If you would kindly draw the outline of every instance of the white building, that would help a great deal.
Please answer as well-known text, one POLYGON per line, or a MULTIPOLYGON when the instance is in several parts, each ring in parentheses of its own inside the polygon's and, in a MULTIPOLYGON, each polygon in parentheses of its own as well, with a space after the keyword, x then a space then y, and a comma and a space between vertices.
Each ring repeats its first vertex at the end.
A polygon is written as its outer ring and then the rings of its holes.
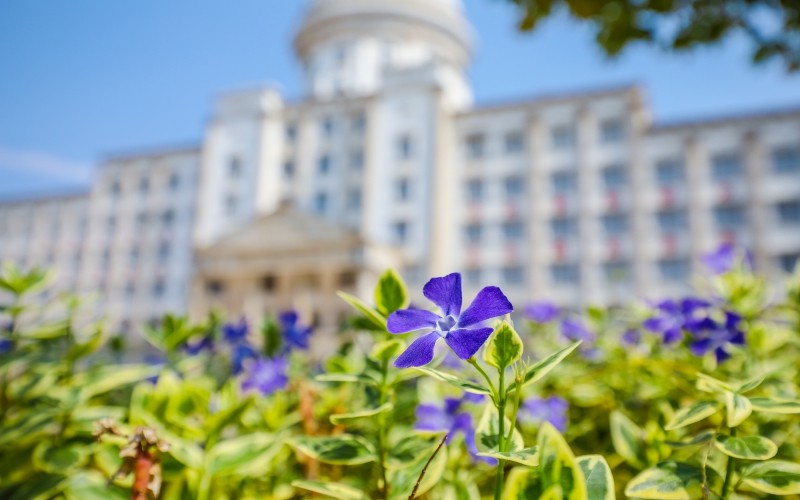
MULTIPOLYGON (((674 124, 654 122, 639 87, 631 86, 538 97, 489 106, 473 105, 466 72, 471 56, 471 33, 458 0, 313 0, 294 44, 306 74, 306 97, 290 103, 274 88, 259 88, 227 93, 218 100, 202 144, 193 149, 113 158, 102 166, 88 199, 75 199, 90 222, 82 250, 81 289, 103 291, 103 310, 117 327, 152 319, 167 310, 186 311, 196 256, 219 251, 227 236, 247 234, 248 227, 289 200, 297 209, 357 233, 365 242, 395 247, 398 263, 415 291, 431 276, 462 270, 468 294, 487 284, 500 284, 516 304, 543 297, 569 306, 687 293, 693 273, 701 273, 700 256, 727 240, 752 250, 758 271, 774 278, 792 267, 800 255, 800 108, 674 124)), ((27 253, 20 213, 38 211, 53 200, 0 206, 0 236, 0 256, 31 264, 47 264, 46 257, 27 253)), ((195 272, 194 293, 204 290, 195 272)), ((218 274, 212 287, 219 292, 218 274)))

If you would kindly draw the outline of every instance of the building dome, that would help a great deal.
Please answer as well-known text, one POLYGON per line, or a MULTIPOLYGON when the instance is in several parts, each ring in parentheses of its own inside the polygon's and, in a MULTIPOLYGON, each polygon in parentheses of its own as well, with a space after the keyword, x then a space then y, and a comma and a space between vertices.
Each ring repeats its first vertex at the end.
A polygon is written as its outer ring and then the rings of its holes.
POLYGON ((359 93, 369 91, 381 77, 376 74, 386 69, 400 69, 432 62, 442 63, 460 71, 466 68, 472 54, 471 31, 459 0, 315 0, 310 5, 302 24, 294 40, 295 51, 305 66, 311 89, 313 94, 338 93, 359 93))

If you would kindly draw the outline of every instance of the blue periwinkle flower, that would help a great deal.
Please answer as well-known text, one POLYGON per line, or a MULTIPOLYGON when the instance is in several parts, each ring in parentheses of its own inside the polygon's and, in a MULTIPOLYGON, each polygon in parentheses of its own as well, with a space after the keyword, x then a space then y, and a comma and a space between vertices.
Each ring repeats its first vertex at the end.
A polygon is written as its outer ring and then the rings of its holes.
POLYGON ((463 401, 470 401, 465 398, 446 398, 443 407, 431 404, 421 404, 417 406, 415 413, 417 422, 414 427, 419 430, 438 431, 444 431, 448 433, 447 442, 449 443, 456 434, 461 433, 468 451, 473 458, 492 464, 497 463, 494 459, 487 457, 478 457, 478 451, 475 441, 475 428, 471 413, 462 410, 463 401))
POLYGON ((10 340, 6 339, 0 339, 0 354, 4 354, 9 352, 12 348, 14 343, 10 340))
POLYGON ((716 321, 709 317, 700 321, 693 331, 693 339, 690 344, 690 349, 693 354, 701 357, 710 351, 714 352, 717 362, 722 362, 730 358, 729 347, 734 346, 741 346, 745 344, 744 332, 740 328, 741 316, 730 312, 725 312, 725 321, 716 321))
POLYGON ((184 344, 183 349, 186 353, 192 356, 198 355, 206 351, 213 352, 214 344, 212 335, 203 336, 199 341, 191 343, 188 342, 184 344))
POLYGON ((283 338, 286 346, 290 348, 294 348, 304 350, 308 349, 309 345, 309 338, 312 332, 312 326, 300 326, 298 312, 293 311, 285 311, 279 314, 278 320, 283 338))
POLYGON ((622 334, 621 338, 621 342, 629 346, 634 346, 638 345, 641 341, 641 332, 636 329, 628 329, 622 334))
POLYGON ((256 391, 264 395, 268 395, 285 388, 288 383, 288 377, 287 372, 288 364, 285 358, 280 357, 276 358, 259 358, 249 365, 241 386, 243 391, 256 391))
POLYGON ((548 323, 557 319, 560 314, 560 308, 553 303, 548 301, 538 301, 530 304, 526 307, 525 312, 526 316, 536 323, 548 323))
POLYGON ((723 274, 733 269, 736 263, 736 254, 734 246, 729 243, 724 243, 714 251, 703 256, 702 259, 703 264, 715 275, 723 274))
POLYGON ((546 398, 532 398, 526 399, 519 409, 519 419, 524 422, 539 423, 546 421, 550 423, 562 433, 566 430, 567 418, 568 402, 562 398, 557 396, 553 396, 546 398))
POLYGON ((664 300, 657 305, 657 314, 643 322, 643 326, 652 332, 662 334, 664 343, 671 344, 680 341, 683 337, 684 330, 693 332, 702 319, 706 317, 706 309, 710 306, 709 302, 698 298, 688 297, 679 301, 673 300, 664 300))
POLYGON ((232 371, 234 375, 241 373, 244 367, 245 360, 249 359, 253 359, 257 357, 257 351, 248 343, 247 338, 249 330, 249 325, 244 317, 237 323, 228 323, 223 326, 223 336, 226 342, 230 345, 231 351, 231 361, 232 371))
POLYGON ((424 285, 422 294, 440 308, 441 316, 430 311, 419 309, 406 309, 396 311, 389 316, 386 329, 393 334, 406 333, 417 330, 430 330, 430 332, 415 340, 395 361, 395 366, 402 368, 425 365, 433 359, 435 344, 441 337, 460 359, 469 359, 478 351, 492 333, 493 328, 476 328, 481 323, 489 319, 505 315, 513 311, 513 306, 498 287, 490 286, 480 290, 473 301, 465 310, 461 311, 462 301, 461 276, 458 272, 446 276, 433 278, 424 285))
POLYGON ((595 336, 593 332, 589 330, 581 319, 566 318, 562 321, 560 327, 561 334, 567 339, 571 341, 586 341, 588 342, 594 340, 595 336))

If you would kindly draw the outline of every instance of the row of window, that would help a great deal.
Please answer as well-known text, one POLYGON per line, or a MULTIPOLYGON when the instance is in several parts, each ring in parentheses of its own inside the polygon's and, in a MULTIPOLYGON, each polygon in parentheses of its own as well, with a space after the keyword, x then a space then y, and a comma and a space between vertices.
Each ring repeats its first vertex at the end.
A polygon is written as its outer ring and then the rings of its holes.
MULTIPOLYGON (((332 117, 327 116, 320 119, 319 124, 319 131, 321 136, 325 138, 332 138, 338 129, 343 127, 351 132, 359 134, 365 131, 367 122, 365 114, 362 111, 351 115, 347 120, 337 120, 332 117)), ((299 130, 297 124, 293 123, 288 123, 285 129, 285 137, 288 142, 294 143, 298 140, 299 134, 299 130)))
MULTIPOLYGON (((167 189, 174 192, 180 188, 182 181, 181 176, 176 172, 172 172, 168 178, 166 185, 167 189)), ((151 182, 149 177, 141 177, 136 188, 141 196, 145 196, 151 191, 151 182)), ((113 199, 118 199, 122 192, 122 183, 118 180, 114 180, 110 183, 109 191, 113 199)), ((238 161, 238 159, 233 158, 229 166, 231 170, 240 168, 238 161)))
MULTIPOLYGON (((158 223, 167 228, 172 227, 176 219, 176 212, 172 209, 168 209, 159 214, 151 214, 143 212, 137 213, 134 219, 135 225, 137 230, 145 229, 150 223, 158 223)), ((106 224, 108 231, 112 232, 116 229, 118 220, 116 215, 110 215, 107 219, 106 224)))

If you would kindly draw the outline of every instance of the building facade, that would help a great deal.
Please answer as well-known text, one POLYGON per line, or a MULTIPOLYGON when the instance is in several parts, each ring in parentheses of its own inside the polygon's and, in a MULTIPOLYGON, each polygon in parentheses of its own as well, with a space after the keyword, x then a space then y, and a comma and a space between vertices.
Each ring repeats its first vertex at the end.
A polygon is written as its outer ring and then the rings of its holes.
MULTIPOLYGON (((256 88, 226 93, 217 100, 202 143, 192 148, 111 158, 100 167, 91 192, 81 197, 0 204, 0 259, 63 268, 67 286, 100 293, 99 308, 119 330, 158 317, 162 312, 213 308, 225 277, 211 270, 221 255, 251 254, 224 243, 263 233, 265 244, 251 244, 269 255, 280 232, 253 229, 288 203, 305 215, 310 228, 322 221, 356 236, 365 244, 393 248, 392 257, 379 261, 399 267, 415 291, 428 277, 461 270, 468 294, 487 284, 500 284, 515 304, 541 298, 572 306, 684 294, 702 269, 699 257, 727 241, 752 251, 756 269, 774 280, 792 268, 800 255, 800 108, 666 125, 653 120, 640 87, 630 86, 558 94, 491 105, 474 105, 467 74, 473 39, 458 0, 314 0, 294 41, 306 75, 306 94, 300 101, 288 101, 274 88, 256 88), (76 229, 54 231, 52 214, 33 225, 25 221, 61 210, 47 207, 69 205, 63 214, 76 229), (67 234, 86 235, 62 243, 67 234)), ((260 261, 248 271, 252 294, 224 307, 229 314, 271 312, 278 307, 301 306, 290 286, 279 299, 263 297, 265 284, 276 271, 274 263, 260 261)), ((334 286, 331 273, 306 281, 334 286)), ((307 245, 325 263, 325 246, 307 245)))

